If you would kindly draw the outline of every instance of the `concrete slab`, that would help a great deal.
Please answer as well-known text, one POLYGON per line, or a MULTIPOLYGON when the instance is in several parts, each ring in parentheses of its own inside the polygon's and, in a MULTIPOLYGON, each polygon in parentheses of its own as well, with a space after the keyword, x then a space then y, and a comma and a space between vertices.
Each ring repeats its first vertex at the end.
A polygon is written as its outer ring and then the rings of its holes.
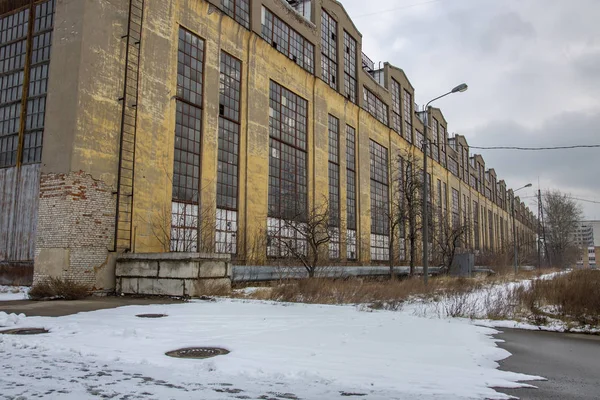
POLYGON ((227 273, 227 264, 221 261, 203 261, 200 266, 199 275, 197 275, 201 278, 218 278, 225 277, 227 273))
POLYGON ((171 278, 192 279, 198 276, 199 270, 199 265, 198 261, 171 261, 169 262, 161 262, 160 265, 158 277, 161 278, 171 278))
POLYGON ((129 262, 123 262, 117 263, 116 268, 116 276, 134 276, 138 277, 143 276, 158 276, 159 268, 158 261, 154 261, 140 260, 141 261, 129 262))

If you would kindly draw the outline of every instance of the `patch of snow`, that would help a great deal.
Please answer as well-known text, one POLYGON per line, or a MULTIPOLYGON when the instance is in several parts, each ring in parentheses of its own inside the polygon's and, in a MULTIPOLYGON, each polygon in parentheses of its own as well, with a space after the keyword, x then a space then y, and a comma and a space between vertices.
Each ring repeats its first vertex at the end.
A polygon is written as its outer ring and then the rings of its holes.
POLYGON ((268 288, 262 287, 245 287, 247 288, 238 289, 234 290, 234 292, 240 294, 248 296, 260 291, 264 290, 268 290, 268 288))
POLYGON ((528 386, 518 382, 542 378, 497 370, 498 362, 511 354, 496 346, 493 329, 473 325, 467 320, 446 320, 415 317, 408 312, 373 311, 364 313, 352 306, 309 305, 240 300, 220 300, 216 302, 191 302, 183 304, 123 307, 56 318, 28 317, 15 325, 50 329, 50 334, 23 337, 0 335, 0 367, 3 371, 3 394, 7 396, 58 396, 62 399, 88 398, 92 392, 109 395, 146 392, 146 396, 157 398, 181 398, 226 399, 244 396, 255 398, 262 396, 278 397, 272 393, 285 394, 289 398, 328 399, 339 398, 341 392, 367 394, 363 399, 504 399, 509 397, 490 388, 528 386), (168 351, 191 346, 218 346, 232 351, 229 355, 203 360, 174 359, 163 355, 168 351), (134 317, 142 313, 165 313, 167 318, 149 320, 134 317))
POLYGON ((17 325, 23 322, 26 318, 25 314, 18 314, 18 315, 14 313, 8 314, 5 312, 0 311, 0 327, 9 327, 17 325))
POLYGON ((28 299, 28 293, 30 288, 21 286, 8 286, 0 285, 0 301, 4 301, 23 300, 28 299))

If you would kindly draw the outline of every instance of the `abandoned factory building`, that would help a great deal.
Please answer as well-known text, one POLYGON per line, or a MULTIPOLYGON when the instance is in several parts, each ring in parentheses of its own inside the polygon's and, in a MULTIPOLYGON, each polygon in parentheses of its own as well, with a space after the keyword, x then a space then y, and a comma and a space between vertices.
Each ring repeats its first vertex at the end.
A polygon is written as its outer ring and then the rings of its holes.
POLYGON ((102 291, 114 288, 115 262, 119 253, 198 252, 231 253, 234 264, 267 264, 287 254, 269 234, 303 247, 302 239, 282 227, 282 220, 306 212, 323 200, 327 202, 334 234, 328 249, 331 264, 362 265, 387 262, 391 239, 400 265, 406 261, 404 230, 392 239, 382 213, 393 197, 393 170, 400 156, 422 161, 423 121, 429 121, 431 209, 444 211, 453 224, 464 223, 471 228, 461 247, 478 252, 496 252, 513 242, 511 204, 515 204, 517 241, 533 247, 536 222, 532 214, 478 154, 471 152, 465 136, 451 134, 441 110, 432 108, 428 119, 415 103, 415 89, 402 69, 387 63, 376 65, 362 52, 362 37, 340 2, 332 0, 43 0, 0 0, 0 284, 56 276, 87 283, 102 291))

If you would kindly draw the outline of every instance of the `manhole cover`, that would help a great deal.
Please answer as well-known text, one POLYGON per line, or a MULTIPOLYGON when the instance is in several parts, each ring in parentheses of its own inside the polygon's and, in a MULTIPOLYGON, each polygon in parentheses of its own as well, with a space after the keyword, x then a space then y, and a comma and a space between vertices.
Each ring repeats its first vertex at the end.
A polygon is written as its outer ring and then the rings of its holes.
POLYGON ((41 328, 18 328, 16 329, 12 329, 1 331, 0 330, 0 334, 21 335, 29 335, 44 334, 49 332, 48 330, 41 328))
POLYGON ((165 314, 140 314, 135 316, 143 318, 160 318, 167 317, 167 315, 165 314))
POLYGON ((221 355, 225 355, 231 352, 223 348, 203 347, 195 347, 189 348, 180 349, 164 353, 168 356, 177 358, 181 358, 204 359, 209 358, 221 355))

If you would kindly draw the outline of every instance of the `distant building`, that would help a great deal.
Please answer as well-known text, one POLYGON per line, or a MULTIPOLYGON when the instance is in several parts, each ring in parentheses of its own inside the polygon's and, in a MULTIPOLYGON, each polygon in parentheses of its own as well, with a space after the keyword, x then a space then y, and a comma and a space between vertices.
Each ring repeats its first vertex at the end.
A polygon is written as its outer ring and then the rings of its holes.
POLYGON ((597 261, 597 255, 600 255, 600 221, 580 221, 576 230, 574 240, 581 250, 581 256, 577 263, 579 268, 597 268, 596 259, 597 261))

